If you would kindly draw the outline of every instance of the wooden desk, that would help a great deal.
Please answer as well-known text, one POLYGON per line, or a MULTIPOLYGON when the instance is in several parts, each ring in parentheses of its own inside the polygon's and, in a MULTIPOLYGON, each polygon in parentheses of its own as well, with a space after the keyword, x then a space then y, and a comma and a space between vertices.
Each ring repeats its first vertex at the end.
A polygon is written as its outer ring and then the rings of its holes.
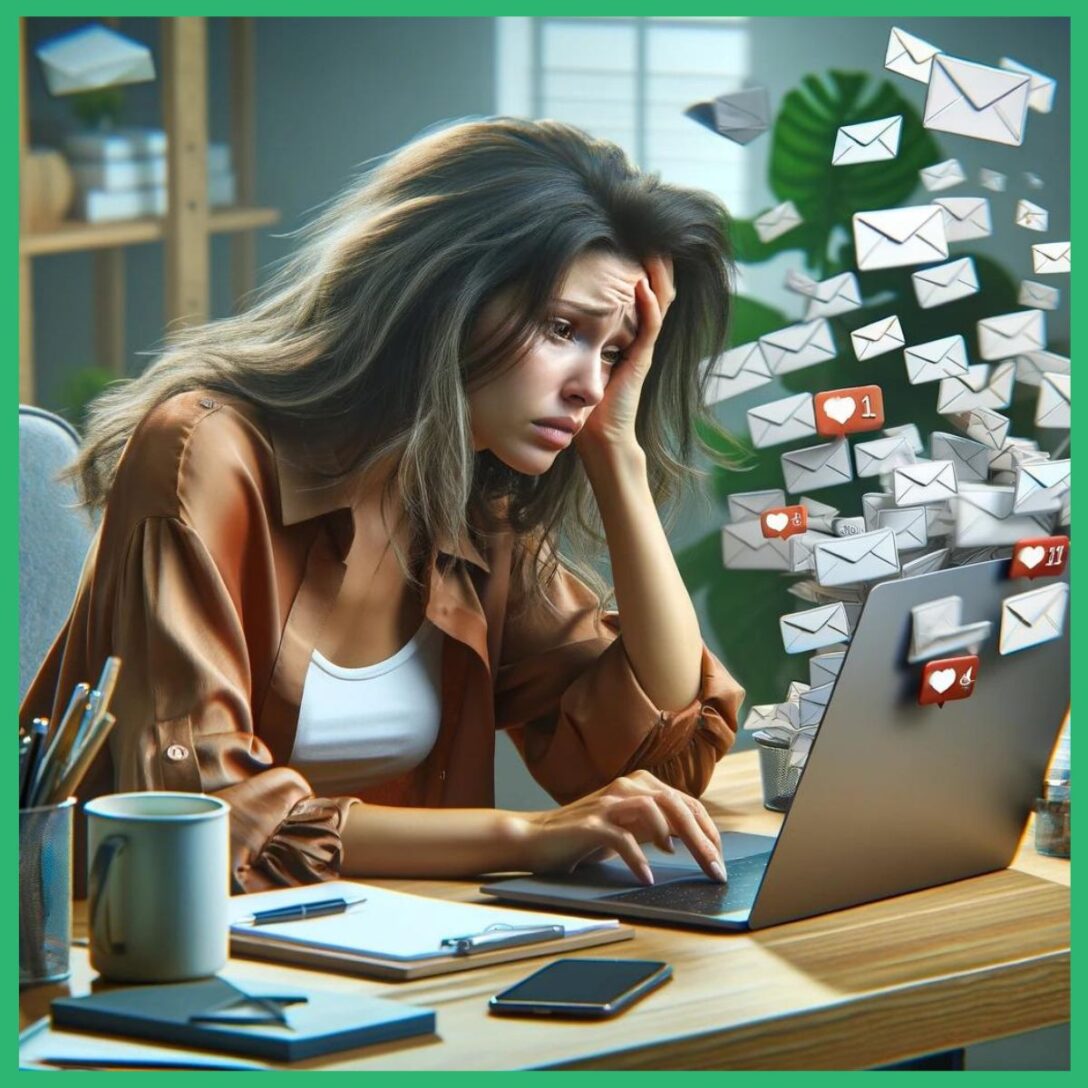
MULTIPOLYGON (((580 953, 587 956, 663 959, 674 965, 674 980, 615 1020, 591 1024, 490 1018, 486 999, 548 961, 542 958, 400 984, 307 972, 245 960, 233 960, 230 969, 240 977, 377 994, 437 1009, 439 1036, 297 1063, 289 1068, 416 1070, 543 1068, 614 1069, 865 1068, 1061 1023, 1070 1020, 1069 862, 1036 855, 1030 825, 1014 869, 755 933, 722 935, 640 925, 635 940, 580 953)), ((725 758, 705 799, 721 828, 773 834, 782 818, 762 809, 756 753, 746 752, 725 758)), ((21 1026, 45 1014, 55 995, 88 992, 91 975, 85 948, 75 948, 70 983, 21 993, 21 1026)), ((464 900, 488 901, 475 891, 479 882, 382 881, 388 886, 464 900)))

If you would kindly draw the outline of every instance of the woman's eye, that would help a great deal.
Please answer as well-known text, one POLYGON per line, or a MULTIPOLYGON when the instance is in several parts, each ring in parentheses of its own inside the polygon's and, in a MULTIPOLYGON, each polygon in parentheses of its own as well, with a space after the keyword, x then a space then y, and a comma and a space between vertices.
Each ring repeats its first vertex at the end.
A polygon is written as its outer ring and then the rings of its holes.
MULTIPOLYGON (((558 319, 553 319, 548 321, 546 328, 547 334, 552 339, 568 341, 573 337, 573 328, 569 322, 558 319)), ((614 349, 603 354, 602 358, 611 366, 620 365, 626 354, 620 349, 614 349)))

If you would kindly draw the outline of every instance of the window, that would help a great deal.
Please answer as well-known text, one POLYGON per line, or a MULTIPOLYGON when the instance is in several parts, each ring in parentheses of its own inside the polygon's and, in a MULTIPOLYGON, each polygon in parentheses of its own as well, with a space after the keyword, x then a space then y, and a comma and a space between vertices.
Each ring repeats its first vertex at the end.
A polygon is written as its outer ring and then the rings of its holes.
POLYGON ((619 144, 642 169, 659 172, 664 181, 710 190, 722 199, 735 216, 748 213, 751 153, 684 116, 686 107, 743 86, 748 72, 748 32, 745 18, 497 18, 496 109, 499 113, 564 120, 619 144))

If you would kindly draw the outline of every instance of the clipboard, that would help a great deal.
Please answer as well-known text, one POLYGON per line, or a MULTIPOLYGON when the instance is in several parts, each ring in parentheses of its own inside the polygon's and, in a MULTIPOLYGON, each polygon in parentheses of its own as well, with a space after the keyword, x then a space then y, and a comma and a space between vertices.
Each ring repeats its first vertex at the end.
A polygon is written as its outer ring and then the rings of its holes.
POLYGON ((581 918, 425 897, 354 882, 339 881, 237 897, 231 900, 231 952, 235 955, 392 981, 407 981, 528 958, 568 953, 580 949, 631 939, 636 930, 613 919, 581 918), (359 907, 347 913, 263 926, 241 921, 269 908, 301 906, 337 895, 359 907))

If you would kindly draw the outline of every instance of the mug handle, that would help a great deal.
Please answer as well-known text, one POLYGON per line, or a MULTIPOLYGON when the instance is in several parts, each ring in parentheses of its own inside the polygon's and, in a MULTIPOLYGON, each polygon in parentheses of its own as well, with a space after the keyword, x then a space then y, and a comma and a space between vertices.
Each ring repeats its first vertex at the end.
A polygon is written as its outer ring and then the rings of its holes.
POLYGON ((102 906, 107 898, 107 880, 114 862, 124 851, 127 840, 122 836, 111 836, 102 841, 97 848, 92 864, 88 884, 88 899, 93 906, 90 924, 91 944, 115 954, 125 953, 125 941, 115 941, 110 938, 111 927, 108 909, 102 906))

